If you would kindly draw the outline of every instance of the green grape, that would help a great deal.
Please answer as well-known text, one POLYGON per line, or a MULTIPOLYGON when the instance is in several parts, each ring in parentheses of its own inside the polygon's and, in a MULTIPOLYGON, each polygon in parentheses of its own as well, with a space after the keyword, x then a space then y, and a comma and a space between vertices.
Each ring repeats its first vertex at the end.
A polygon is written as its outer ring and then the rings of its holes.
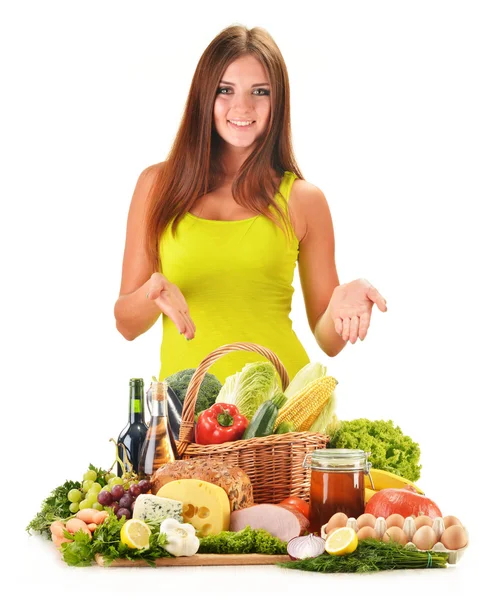
POLYGON ((88 470, 88 471, 84 473, 83 478, 85 480, 91 480, 92 482, 96 481, 97 477, 97 475, 96 471, 92 470, 88 470))
POLYGON ((115 474, 113 472, 109 472, 105 474, 104 478, 107 482, 114 477, 115 477, 115 474))
POLYGON ((108 485, 106 485, 102 487, 101 490, 102 491, 110 491, 110 486, 108 485))
MULTIPOLYGON (((70 502, 74 503, 78 503, 82 498, 82 494, 80 490, 76 489, 71 489, 68 493, 67 497, 70 502)), ((77 511, 73 511, 71 512, 75 512, 77 511)))
POLYGON ((112 487, 115 485, 120 484, 118 485, 123 485, 124 482, 123 481, 120 477, 116 476, 115 476, 109 480, 108 483, 109 486, 112 487))
POLYGON ((93 503, 97 501, 98 494, 99 493, 90 491, 86 494, 85 499, 93 503))
POLYGON ((85 498, 86 499, 82 500, 79 504, 79 507, 80 509, 91 508, 94 502, 85 498))
POLYGON ((80 507, 78 502, 72 502, 69 507, 70 512, 73 513, 79 512, 78 511, 80 507))
POLYGON ((94 491, 97 493, 99 493, 101 490, 102 489, 100 483, 96 482, 94 482, 90 487, 89 492, 94 491))
POLYGON ((94 502, 92 506, 92 508, 100 511, 104 510, 103 506, 99 503, 98 502, 94 502))
POLYGON ((94 483, 92 480, 84 480, 82 486, 82 490, 85 492, 89 492, 92 487, 94 483))

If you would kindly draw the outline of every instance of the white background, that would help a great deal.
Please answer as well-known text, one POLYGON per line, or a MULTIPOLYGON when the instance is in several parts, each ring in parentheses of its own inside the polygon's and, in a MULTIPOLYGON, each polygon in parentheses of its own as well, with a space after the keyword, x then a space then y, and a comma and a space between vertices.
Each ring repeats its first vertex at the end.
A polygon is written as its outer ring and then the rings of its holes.
POLYGON ((328 1, 258 2, 47 2, 37 2, 3 2, 0 14, 1 91, 1 198, 3 434, 3 515, 8 529, 1 545, 2 562, 17 591, 48 592, 49 597, 118 597, 122 593, 241 597, 270 592, 279 595, 314 593, 362 597, 375 591, 391 596, 469 597, 467 590, 477 564, 477 515, 472 488, 477 489, 476 407, 477 403, 477 221, 473 216, 478 199, 479 135, 477 69, 479 50, 477 1, 328 1), (107 468, 115 458, 111 441, 127 421, 129 377, 143 377, 147 382, 159 369, 160 323, 132 343, 124 340, 114 327, 113 308, 119 289, 127 213, 137 177, 146 166, 164 160, 176 133, 196 64, 209 42, 226 26, 237 24, 266 27, 282 51, 290 76, 294 149, 305 178, 325 192, 335 225, 337 266, 341 283, 367 277, 389 301, 386 315, 375 308, 367 340, 348 346, 334 359, 322 354, 309 330, 297 275, 292 315, 294 327, 313 360, 322 361, 338 380, 338 413, 341 418, 391 419, 421 445, 423 470, 419 484, 446 514, 455 514, 470 528, 471 544, 457 567, 448 570, 331 576, 285 571, 276 567, 173 569, 75 569, 64 566, 52 545, 23 531, 51 490, 68 479, 79 479, 90 463, 107 468))

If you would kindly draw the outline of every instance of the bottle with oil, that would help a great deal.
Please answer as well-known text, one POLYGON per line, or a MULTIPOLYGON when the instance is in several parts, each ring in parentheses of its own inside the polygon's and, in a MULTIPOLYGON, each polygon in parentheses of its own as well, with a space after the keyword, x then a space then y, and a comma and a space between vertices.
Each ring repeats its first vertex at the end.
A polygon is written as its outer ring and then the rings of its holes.
MULTIPOLYGON (((171 444, 173 449, 174 455, 175 460, 179 460, 179 455, 177 450, 175 438, 174 434, 172 430, 170 419, 171 401, 171 395, 174 394, 173 390, 167 386, 166 391, 166 407, 167 427, 171 444)), ((151 400, 152 396, 152 387, 157 381, 156 376, 152 376, 152 381, 149 388, 146 393, 146 398, 148 409, 151 416, 152 412, 151 400)), ((175 418, 178 416, 178 411, 172 413, 175 418)), ((181 408, 180 411, 180 416, 179 418, 181 422, 181 408)), ((177 402, 180 401, 176 398, 177 402)))
POLYGON ((160 467, 164 464, 175 461, 177 454, 174 440, 170 435, 168 426, 167 409, 167 394, 168 384, 164 382, 153 381, 151 384, 151 406, 150 410, 151 414, 150 422, 145 439, 140 452, 139 465, 138 470, 141 478, 149 479, 155 472, 160 467))

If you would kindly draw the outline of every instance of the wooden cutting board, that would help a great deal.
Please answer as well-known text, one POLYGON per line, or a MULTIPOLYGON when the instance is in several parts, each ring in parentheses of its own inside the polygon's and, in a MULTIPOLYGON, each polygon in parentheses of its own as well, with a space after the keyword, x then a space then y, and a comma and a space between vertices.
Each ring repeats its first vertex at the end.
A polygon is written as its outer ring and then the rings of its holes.
MULTIPOLYGON (((288 555, 241 554, 197 554, 190 557, 164 558, 159 558, 155 560, 155 566, 207 566, 230 565, 273 565, 280 562, 287 562, 291 560, 288 555)), ((140 560, 116 559, 108 565, 105 565, 102 555, 96 555, 95 559, 98 565, 105 567, 145 567, 150 566, 146 561, 140 560)))

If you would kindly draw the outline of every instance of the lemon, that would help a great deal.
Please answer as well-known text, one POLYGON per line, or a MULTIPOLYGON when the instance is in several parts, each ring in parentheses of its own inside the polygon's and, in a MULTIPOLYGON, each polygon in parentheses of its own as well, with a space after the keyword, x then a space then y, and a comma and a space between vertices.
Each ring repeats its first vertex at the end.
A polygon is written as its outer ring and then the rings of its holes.
POLYGON ((343 555, 351 553, 355 551, 358 545, 358 537, 355 531, 349 527, 340 527, 330 534, 325 543, 325 550, 331 555, 343 555))
POLYGON ((148 525, 142 520, 133 518, 126 521, 122 527, 120 534, 120 540, 130 548, 137 549, 145 549, 149 548, 149 539, 151 531, 148 525))

